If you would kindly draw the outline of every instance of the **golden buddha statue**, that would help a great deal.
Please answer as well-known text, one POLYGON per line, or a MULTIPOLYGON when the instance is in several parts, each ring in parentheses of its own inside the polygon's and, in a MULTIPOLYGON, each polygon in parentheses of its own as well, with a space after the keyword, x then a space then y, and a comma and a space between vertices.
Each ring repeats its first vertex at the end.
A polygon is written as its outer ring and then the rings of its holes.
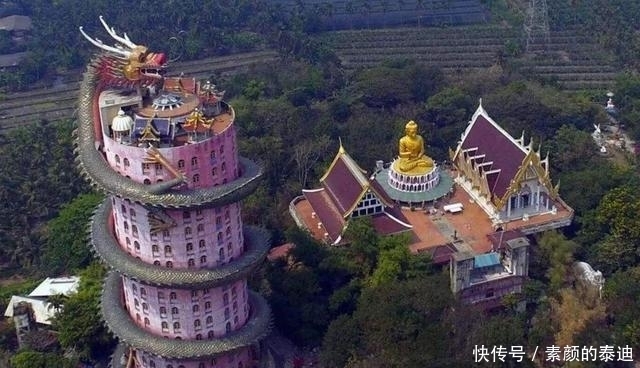
POLYGON ((434 163, 432 159, 424 154, 424 141, 422 137, 417 134, 418 126, 414 121, 409 121, 405 127, 405 134, 399 141, 399 157, 394 164, 394 169, 399 172, 409 175, 421 175, 429 172, 434 168, 434 163))

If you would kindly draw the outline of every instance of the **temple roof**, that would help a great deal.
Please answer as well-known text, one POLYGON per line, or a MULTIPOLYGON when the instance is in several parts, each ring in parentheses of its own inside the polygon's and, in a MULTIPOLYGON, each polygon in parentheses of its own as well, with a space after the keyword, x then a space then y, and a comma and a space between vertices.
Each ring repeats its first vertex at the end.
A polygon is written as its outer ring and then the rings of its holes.
POLYGON ((507 191, 511 181, 515 176, 528 153, 525 147, 496 123, 480 105, 474 114, 462 137, 454 156, 454 161, 460 154, 465 154, 469 157, 474 157, 476 168, 480 163, 483 171, 486 175, 492 197, 502 198, 507 191))
POLYGON ((392 206, 393 202, 384 191, 375 181, 370 181, 366 175, 366 171, 359 167, 356 163, 341 145, 338 152, 326 173, 320 180, 323 187, 331 197, 336 207, 343 217, 349 216, 367 190, 371 190, 385 206, 392 206))

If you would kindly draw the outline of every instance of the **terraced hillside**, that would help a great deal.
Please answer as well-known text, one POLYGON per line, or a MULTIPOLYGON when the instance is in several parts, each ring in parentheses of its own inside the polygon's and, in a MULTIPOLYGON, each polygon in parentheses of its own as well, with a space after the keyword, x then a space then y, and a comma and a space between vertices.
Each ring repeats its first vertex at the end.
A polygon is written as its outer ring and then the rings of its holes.
MULTIPOLYGON (((439 67, 447 74, 452 75, 486 69, 494 65, 520 45, 521 30, 506 27, 488 26, 473 26, 469 27, 435 28, 403 28, 331 32, 324 35, 324 39, 332 46, 341 60, 345 69, 353 69, 373 66, 388 60, 399 59, 414 59, 429 65, 439 67)), ((552 32, 550 46, 532 45, 530 53, 509 61, 530 75, 556 81, 564 88, 569 90, 586 89, 604 89, 611 85, 616 73, 608 57, 593 41, 576 35, 572 31, 552 32)))
MULTIPOLYGON (((75 109, 79 84, 79 80, 68 83, 62 87, 7 94, 0 103, 0 132, 22 125, 36 122, 43 119, 53 121, 72 117, 75 109)), ((240 72, 255 64, 273 61, 277 58, 277 53, 273 51, 259 51, 201 60, 178 63, 170 70, 179 70, 189 77, 206 78, 215 73, 230 74, 240 72)))

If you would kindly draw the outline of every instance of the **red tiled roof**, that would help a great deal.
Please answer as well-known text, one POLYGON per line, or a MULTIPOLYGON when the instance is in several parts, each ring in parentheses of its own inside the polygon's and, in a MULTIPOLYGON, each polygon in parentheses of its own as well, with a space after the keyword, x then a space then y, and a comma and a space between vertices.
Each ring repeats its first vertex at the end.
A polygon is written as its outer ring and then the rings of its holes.
POLYGON ((267 259, 270 261, 274 261, 281 258, 285 258, 289 253, 295 246, 295 244, 291 243, 286 243, 284 244, 273 248, 268 252, 267 259))
POLYGON ((320 189, 310 190, 303 190, 303 194, 313 209, 322 225, 325 229, 329 237, 332 241, 336 241, 342 232, 345 222, 338 210, 324 188, 320 189))
POLYGON ((508 230, 503 232, 499 231, 487 235, 493 245, 493 249, 497 249, 502 248, 507 241, 522 237, 527 237, 519 230, 508 230))
POLYGON ((487 174, 487 179, 491 193, 494 198, 502 198, 510 185, 510 181, 514 178, 526 155, 522 148, 516 143, 512 137, 496 124, 486 118, 484 114, 475 114, 477 115, 465 137, 461 144, 459 154, 462 154, 462 150, 477 148, 478 149, 467 154, 471 156, 484 155, 484 157, 475 160, 476 164, 486 162, 492 162, 494 163, 483 167, 483 171, 496 170, 500 170, 499 172, 487 174))
POLYGON ((378 214, 371 217, 373 226, 377 232, 381 235, 390 235, 399 233, 411 230, 412 227, 406 225, 399 222, 395 219, 389 214, 385 212, 385 213, 378 214))
POLYGON ((456 248, 450 244, 445 244, 447 245, 442 245, 430 248, 427 248, 419 252, 422 253, 426 253, 431 255, 433 263, 437 265, 441 265, 444 264, 449 263, 452 254, 457 252, 456 248))
MULTIPOLYGON (((363 191, 363 173, 355 170, 360 170, 350 157, 345 152, 340 152, 329 170, 321 181, 323 186, 332 197, 336 206, 340 212, 342 216, 346 216, 351 209, 355 206, 360 199, 363 191)), ((364 177, 364 182, 368 181, 364 177)))

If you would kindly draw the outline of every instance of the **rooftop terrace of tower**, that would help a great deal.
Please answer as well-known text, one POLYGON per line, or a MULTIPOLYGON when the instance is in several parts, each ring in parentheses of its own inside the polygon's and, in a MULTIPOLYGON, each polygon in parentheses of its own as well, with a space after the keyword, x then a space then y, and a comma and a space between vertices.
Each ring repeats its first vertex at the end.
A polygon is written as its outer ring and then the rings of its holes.
POLYGON ((216 90, 214 85, 209 82, 202 84, 191 78, 165 78, 161 90, 150 88, 140 90, 112 89, 103 91, 99 98, 100 113, 104 135, 124 145, 146 148, 150 145, 160 148, 178 147, 203 141, 215 135, 223 133, 233 124, 235 113, 232 107, 221 100, 224 94, 216 90))

